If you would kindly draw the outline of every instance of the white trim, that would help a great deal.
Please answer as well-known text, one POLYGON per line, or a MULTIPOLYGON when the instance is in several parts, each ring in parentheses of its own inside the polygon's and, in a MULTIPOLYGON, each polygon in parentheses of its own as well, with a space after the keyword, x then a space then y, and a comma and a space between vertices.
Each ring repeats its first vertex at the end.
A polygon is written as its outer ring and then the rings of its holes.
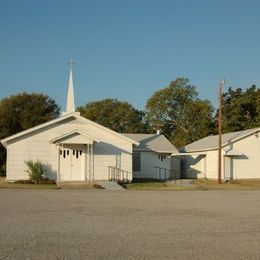
POLYGON ((98 143, 101 141, 97 139, 79 130, 76 129, 72 131, 63 135, 57 137, 49 141, 49 143, 53 143, 59 140, 74 134, 77 133, 80 135, 81 135, 87 138, 91 139, 96 142, 98 143))
POLYGON ((170 155, 174 157, 175 155, 176 157, 179 156, 183 156, 198 155, 206 155, 206 153, 200 152, 188 152, 184 153, 174 153, 170 155))
POLYGON ((48 126, 59 122, 67 119, 73 117, 78 120, 84 123, 88 123, 91 125, 101 129, 112 134, 121 138, 133 144, 138 145, 139 145, 139 142, 135 141, 132 139, 125 136, 110 129, 100 125, 99 124, 94 122, 79 115, 78 114, 77 112, 73 112, 69 114, 67 114, 58 118, 39 125, 23 131, 13 135, 5 138, 0 141, 3 145, 5 147, 7 146, 7 142, 14 139, 30 133, 32 132, 48 126))

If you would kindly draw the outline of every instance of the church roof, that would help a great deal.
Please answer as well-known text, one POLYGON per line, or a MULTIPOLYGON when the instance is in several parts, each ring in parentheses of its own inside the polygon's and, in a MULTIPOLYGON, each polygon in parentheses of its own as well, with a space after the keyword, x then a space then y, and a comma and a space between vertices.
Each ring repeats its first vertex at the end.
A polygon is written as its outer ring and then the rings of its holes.
POLYGON ((135 145, 139 145, 139 142, 136 141, 128 137, 114 131, 110 129, 92 121, 79 115, 80 114, 76 112, 72 113, 66 114, 58 118, 39 125, 23 131, 13 135, 5 138, 0 141, 6 148, 7 142, 8 142, 17 138, 21 137, 39 130, 44 128, 66 120, 67 119, 72 118, 72 117, 84 123, 86 123, 94 126, 100 128, 105 131, 115 135, 135 145))
POLYGON ((136 141, 140 143, 139 144, 136 148, 137 150, 152 151, 159 153, 178 153, 178 151, 174 145, 163 135, 151 134, 136 134, 126 133, 128 134, 123 134, 123 135, 136 141))

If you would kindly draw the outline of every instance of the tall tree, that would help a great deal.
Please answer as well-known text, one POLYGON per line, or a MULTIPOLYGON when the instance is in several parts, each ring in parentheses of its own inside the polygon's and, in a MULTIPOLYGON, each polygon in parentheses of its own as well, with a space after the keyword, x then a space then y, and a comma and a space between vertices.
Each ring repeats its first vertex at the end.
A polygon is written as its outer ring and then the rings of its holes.
POLYGON ((1 100, 0 109, 0 137, 1 139, 13 134, 14 134, 58 117, 60 112, 60 108, 53 99, 44 94, 30 93, 19 93, 21 94, 14 95, 1 100))
POLYGON ((227 92, 223 94, 223 132, 227 132, 238 131, 251 128, 258 127, 260 126, 260 89, 253 85, 244 91, 240 88, 234 89, 234 90, 230 87, 227 92))
MULTIPOLYGON (((0 140, 6 137, 40 124, 48 121, 58 117, 60 112, 60 108, 53 99, 46 95, 34 93, 30 94, 26 93, 22 93, 5 98, 0 101, 0 140)), ((5 159, 5 150, 0 146, 0 163, 3 164, 5 159)))
POLYGON ((121 133, 132 132, 130 133, 145 132, 146 128, 143 118, 144 118, 144 113, 134 108, 133 106, 126 102, 122 102, 115 99, 105 99, 99 101, 87 103, 85 106, 82 106, 77 109, 81 114, 82 116, 100 124, 113 130, 121 133))
POLYGON ((146 106, 147 117, 150 127, 155 128, 160 128, 165 135, 178 147, 180 147, 206 136, 212 132, 212 118, 213 108, 211 104, 208 100, 202 100, 198 98, 198 94, 195 86, 190 85, 188 78, 178 78, 171 82, 167 87, 155 92, 150 99, 148 99, 146 106))

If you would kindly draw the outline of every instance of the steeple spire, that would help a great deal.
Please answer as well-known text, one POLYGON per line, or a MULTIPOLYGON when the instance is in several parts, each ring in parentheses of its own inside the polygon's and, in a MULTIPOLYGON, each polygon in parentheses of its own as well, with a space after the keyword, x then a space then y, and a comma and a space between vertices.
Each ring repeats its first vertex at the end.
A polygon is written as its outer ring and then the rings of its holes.
POLYGON ((72 71, 72 65, 76 63, 71 59, 70 60, 68 63, 69 65, 69 75, 68 84, 67 101, 66 109, 65 113, 68 113, 75 112, 75 108, 74 95, 73 78, 72 71))

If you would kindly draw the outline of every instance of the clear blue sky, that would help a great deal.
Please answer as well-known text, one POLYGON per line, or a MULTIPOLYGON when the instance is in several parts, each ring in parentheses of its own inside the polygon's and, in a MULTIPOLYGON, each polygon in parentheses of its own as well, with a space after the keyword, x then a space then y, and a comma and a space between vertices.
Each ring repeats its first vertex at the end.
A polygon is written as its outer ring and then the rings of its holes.
POLYGON ((260 85, 260 0, 119 0, 64 0, 60 1, 48 0, 0 0, 0 98, 23 91, 43 92, 54 98, 63 108, 66 100, 67 68, 66 61, 72 57, 78 62, 74 67, 74 85, 77 105, 82 105, 89 101, 94 101, 109 97, 128 102, 139 109, 143 109, 147 100, 155 91, 168 85, 170 81, 180 76, 188 77, 198 89, 201 98, 208 98, 216 105, 217 83, 223 77, 227 78, 228 86, 246 88, 253 84, 260 85))

